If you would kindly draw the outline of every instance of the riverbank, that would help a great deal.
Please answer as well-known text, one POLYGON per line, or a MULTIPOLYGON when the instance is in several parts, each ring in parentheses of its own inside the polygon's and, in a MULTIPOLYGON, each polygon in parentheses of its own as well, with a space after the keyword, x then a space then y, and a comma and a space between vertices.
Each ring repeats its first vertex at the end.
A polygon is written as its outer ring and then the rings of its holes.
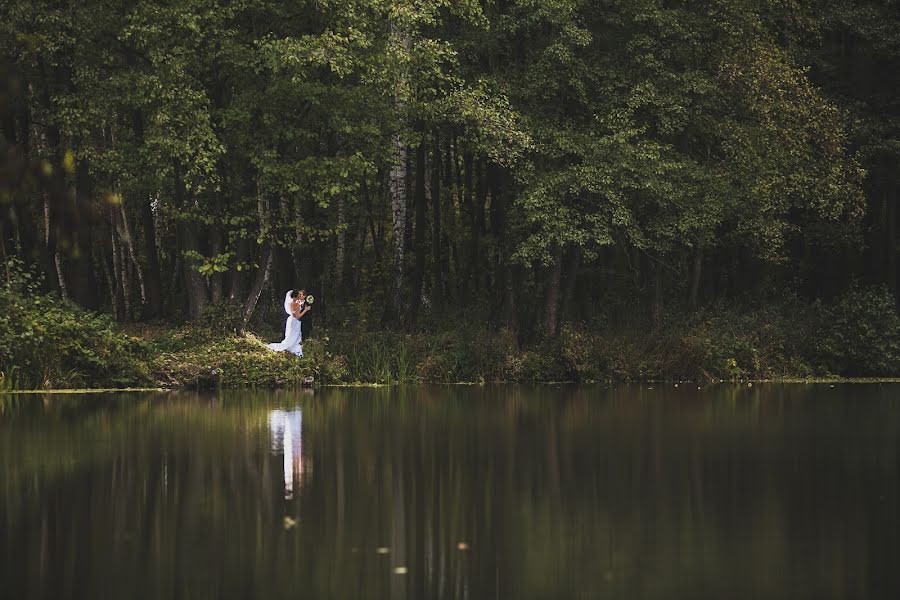
MULTIPOLYGON (((324 332, 304 344, 305 357, 271 352, 257 334, 232 335, 200 326, 155 324, 112 328, 108 338, 118 340, 117 369, 91 373, 73 368, 58 370, 45 369, 35 388, 78 388, 83 390, 264 387, 268 388, 313 385, 387 385, 405 383, 478 383, 657 382, 697 382, 703 384, 722 381, 812 383, 895 382, 900 379, 888 377, 845 377, 812 367, 800 357, 785 351, 782 343, 750 343, 693 329, 690 334, 665 333, 601 335, 566 326, 558 337, 544 344, 520 345, 509 331, 490 331, 405 334, 387 331, 358 334, 324 332)), ((5 391, 26 386, 5 385, 5 391)))
POLYGON ((609 323, 564 324, 556 337, 544 338, 534 333, 474 326, 464 330, 403 332, 331 329, 320 324, 304 345, 305 357, 271 352, 264 343, 278 338, 278 331, 262 322, 255 325, 257 333, 234 335, 218 324, 120 324, 49 295, 22 296, 3 289, 5 312, 0 315, 0 391, 20 389, 75 389, 261 387, 352 384, 536 382, 723 381, 846 381, 858 376, 878 380, 900 376, 900 323, 890 295, 871 290, 855 291, 829 304, 780 303, 748 310, 717 305, 689 313, 669 313, 655 326, 614 327, 609 323))

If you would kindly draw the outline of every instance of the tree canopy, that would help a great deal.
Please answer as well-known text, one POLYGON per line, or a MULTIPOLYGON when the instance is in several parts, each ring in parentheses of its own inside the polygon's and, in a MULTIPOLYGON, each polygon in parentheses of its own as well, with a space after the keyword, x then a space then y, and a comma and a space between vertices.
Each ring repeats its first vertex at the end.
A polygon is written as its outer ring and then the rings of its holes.
POLYGON ((897 211, 900 153, 900 20, 894 0, 796 3, 770 0, 439 0, 308 0, 284 4, 262 0, 112 1, 64 2, 5 0, 0 4, 0 33, 3 176, 0 186, 0 250, 3 260, 17 256, 45 274, 45 284, 89 308, 109 311, 121 320, 200 318, 210 309, 239 329, 288 287, 306 287, 322 299, 319 318, 338 324, 437 326, 461 314, 529 335, 554 334, 564 320, 591 322, 599 305, 638 313, 654 323, 665 308, 688 309, 723 297, 742 301, 790 291, 812 300, 841 292, 858 279, 897 288, 897 211))

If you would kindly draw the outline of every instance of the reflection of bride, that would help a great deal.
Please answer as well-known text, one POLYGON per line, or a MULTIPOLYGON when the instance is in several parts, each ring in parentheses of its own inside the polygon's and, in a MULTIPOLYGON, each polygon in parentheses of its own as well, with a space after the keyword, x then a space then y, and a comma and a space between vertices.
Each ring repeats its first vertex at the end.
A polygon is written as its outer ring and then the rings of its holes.
POLYGON ((286 321, 284 338, 282 342, 268 344, 269 348, 274 351, 283 351, 290 352, 298 356, 303 357, 301 328, 301 324, 297 317, 300 303, 298 299, 299 293, 297 290, 289 290, 286 294, 284 301, 284 309, 288 316, 286 321))
POLYGON ((285 493, 285 497, 289 499, 293 497, 296 476, 298 487, 302 482, 303 470, 302 441, 302 412, 298 409, 288 411, 276 410, 269 413, 269 424, 273 453, 283 453, 285 493))

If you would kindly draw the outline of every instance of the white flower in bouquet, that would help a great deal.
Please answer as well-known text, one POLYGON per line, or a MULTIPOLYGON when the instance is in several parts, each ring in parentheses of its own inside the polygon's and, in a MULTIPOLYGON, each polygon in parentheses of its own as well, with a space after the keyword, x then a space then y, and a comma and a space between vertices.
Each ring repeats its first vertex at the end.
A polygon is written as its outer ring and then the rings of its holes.
POLYGON ((307 295, 306 298, 306 303, 308 304, 312 304, 314 301, 314 297, 311 295, 307 295))

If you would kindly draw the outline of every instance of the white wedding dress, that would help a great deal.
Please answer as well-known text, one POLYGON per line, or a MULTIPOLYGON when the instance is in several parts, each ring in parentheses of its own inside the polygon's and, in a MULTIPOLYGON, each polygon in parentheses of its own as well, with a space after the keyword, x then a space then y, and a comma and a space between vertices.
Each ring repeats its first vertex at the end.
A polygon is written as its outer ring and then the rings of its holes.
POLYGON ((294 317, 291 311, 291 290, 289 290, 285 296, 284 307, 285 311, 288 315, 285 326, 285 332, 283 341, 278 343, 271 343, 267 345, 271 350, 278 352, 289 352, 301 357, 303 356, 302 341, 301 322, 294 317))

